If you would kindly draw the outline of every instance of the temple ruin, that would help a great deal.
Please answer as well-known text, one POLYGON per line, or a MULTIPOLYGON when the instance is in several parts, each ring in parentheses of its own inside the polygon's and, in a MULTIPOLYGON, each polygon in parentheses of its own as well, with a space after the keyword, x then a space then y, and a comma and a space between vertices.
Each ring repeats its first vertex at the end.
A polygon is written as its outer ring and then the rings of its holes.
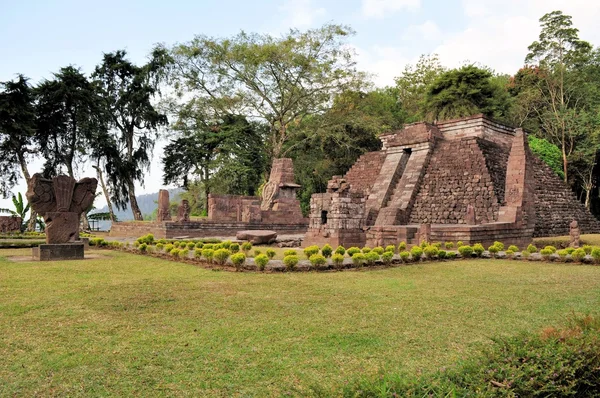
POLYGON ((333 245, 354 246, 381 246, 405 241, 410 244, 424 241, 463 241, 466 245, 480 242, 486 245, 499 241, 511 244, 526 245, 536 236, 568 235, 570 222, 576 219, 583 233, 600 233, 600 223, 577 199, 569 187, 543 162, 530 152, 525 132, 496 122, 480 114, 471 117, 432 124, 422 122, 407 125, 404 129, 380 136, 383 150, 363 154, 345 176, 335 176, 329 183, 326 193, 314 194, 311 199, 309 226, 304 245, 329 243, 333 245))

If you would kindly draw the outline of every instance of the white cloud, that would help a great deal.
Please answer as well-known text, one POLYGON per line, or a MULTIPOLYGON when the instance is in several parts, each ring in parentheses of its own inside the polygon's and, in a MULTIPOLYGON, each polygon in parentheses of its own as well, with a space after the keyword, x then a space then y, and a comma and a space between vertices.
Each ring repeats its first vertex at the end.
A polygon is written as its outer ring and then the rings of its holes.
POLYGON ((405 40, 422 40, 431 41, 440 39, 441 35, 441 31, 437 24, 434 21, 428 20, 423 23, 416 25, 411 25, 406 28, 402 37, 405 40))
POLYGON ((312 0, 287 0, 279 9, 287 15, 285 25, 294 28, 302 28, 311 26, 315 20, 325 15, 326 13, 326 9, 322 7, 317 7, 312 4, 312 0))
POLYGON ((374 75, 373 80, 376 85, 380 87, 394 85, 394 78, 400 75, 406 64, 416 62, 417 58, 412 58, 407 55, 408 51, 401 47, 390 47, 374 46, 368 49, 355 47, 357 58, 357 62, 359 69, 365 71, 374 75))
POLYGON ((415 10, 421 7, 421 0, 362 0, 362 15, 368 18, 382 18, 387 15, 404 9, 409 10, 415 10))

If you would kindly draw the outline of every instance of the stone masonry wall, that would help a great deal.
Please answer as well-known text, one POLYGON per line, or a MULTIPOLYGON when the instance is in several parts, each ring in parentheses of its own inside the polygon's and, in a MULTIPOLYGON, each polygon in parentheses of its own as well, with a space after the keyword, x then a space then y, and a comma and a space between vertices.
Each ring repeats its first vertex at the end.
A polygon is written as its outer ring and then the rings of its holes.
POLYGON ((505 146, 496 144, 496 143, 484 140, 478 140, 478 143, 484 155, 488 171, 492 179, 494 186, 494 193, 501 204, 504 202, 505 192, 507 165, 510 151, 510 148, 505 146))
POLYGON ((352 187, 352 191, 362 193, 366 198, 379 174, 386 156, 385 151, 378 151, 376 152, 370 152, 362 155, 347 173, 344 177, 352 187))
POLYGON ((470 137, 458 140, 439 140, 435 147, 425 174, 410 217, 410 223, 419 224, 466 224, 467 204, 474 205, 477 223, 486 223, 496 221, 499 207, 499 203, 494 191, 493 181, 487 169, 484 155, 479 145, 479 138, 470 137))

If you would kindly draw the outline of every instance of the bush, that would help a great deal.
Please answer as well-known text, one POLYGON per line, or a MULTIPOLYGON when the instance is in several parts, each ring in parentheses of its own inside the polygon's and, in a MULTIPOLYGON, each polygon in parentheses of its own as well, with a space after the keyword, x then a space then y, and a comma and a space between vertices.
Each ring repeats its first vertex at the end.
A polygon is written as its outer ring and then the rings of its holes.
POLYGON ((357 252, 352 255, 352 259, 353 263, 356 267, 362 267, 366 259, 364 254, 361 252, 357 252))
POLYGON ((400 252, 399 255, 403 263, 405 263, 409 262, 410 256, 410 252, 409 252, 405 250, 400 252))
POLYGON ((445 259, 447 256, 447 252, 444 250, 439 250, 437 255, 440 260, 445 259))
POLYGON ((339 269, 342 268, 344 259, 344 255, 343 255, 339 253, 334 253, 332 256, 332 262, 335 268, 339 269))
POLYGON ((181 243, 182 242, 176 241, 172 243, 173 247, 175 248, 179 248, 181 243))
POLYGON ((428 245, 423 249, 423 253, 424 253, 427 259, 432 259, 439 254, 439 249, 433 245, 428 245))
POLYGON ((454 243, 452 242, 445 242, 445 248, 448 250, 450 250, 454 248, 454 243))
POLYGON ((384 247, 379 246, 374 248, 371 250, 381 256, 385 251, 383 248, 384 247))
POLYGON ((396 248, 395 245, 388 245, 387 247, 386 245, 385 252, 391 252, 392 254, 395 253, 396 248))
POLYGON ((566 256, 569 254, 567 250, 563 249, 559 250, 558 249, 557 253, 562 261, 566 260, 566 256))
POLYGON ((170 252, 175 246, 172 244, 169 244, 165 245, 164 249, 165 253, 170 253, 170 252))
MULTIPOLYGON (((385 251, 381 256, 381 258, 384 264, 386 265, 390 265, 393 259, 394 253, 391 251, 385 251)), ((395 246, 391 246, 394 247, 395 249, 395 246)))
POLYGON ((311 256, 315 254, 319 253, 319 247, 315 245, 313 245, 305 248, 304 251, 303 251, 307 259, 310 259, 311 256))
POLYGON ((141 237, 140 237, 136 240, 139 244, 146 243, 146 245, 152 245, 154 242, 154 235, 150 233, 146 235, 141 237))
POLYGON ((472 247, 465 245, 458 247, 458 251, 463 258, 468 258, 472 257, 474 251, 472 247))
POLYGON ((513 253, 515 252, 519 252, 519 248, 515 245, 511 245, 508 247, 508 251, 509 250, 513 251, 513 253))
POLYGON ((365 254, 365 258, 368 265, 373 265, 380 259, 380 255, 374 251, 372 251, 370 252, 365 254))
POLYGON ((351 247, 347 250, 347 254, 351 257, 353 257, 353 255, 357 253, 361 253, 361 250, 357 247, 351 247))
POLYGON ((198 242, 194 245, 195 249, 202 249, 204 245, 202 242, 198 242))
POLYGON ((566 250, 568 254, 572 254, 575 250, 575 248, 571 247, 569 247, 564 250, 566 250))
POLYGON ((158 250, 162 250, 164 248, 164 244, 160 243, 158 243, 157 242, 156 247, 158 250))
POLYGON ((421 247, 417 246, 413 246, 410 251, 413 261, 417 261, 421 258, 423 254, 423 250, 421 247))
POLYGON ((423 249, 429 245, 430 244, 426 241, 422 241, 424 242, 421 242, 419 246, 423 249))
POLYGON ((248 253, 252 248, 252 243, 250 242, 243 242, 241 246, 241 250, 245 252, 243 253, 248 253))
POLYGON ((223 248, 222 244, 218 243, 216 244, 214 244, 212 248, 214 249, 212 250, 216 250, 215 251, 223 248))
POLYGON ((186 244, 186 248, 191 250, 192 249, 196 248, 195 247, 195 243, 193 242, 189 242, 186 244))
POLYGON ((262 271, 263 270, 264 270, 269 261, 269 259, 266 255, 262 254, 260 254, 254 257, 254 261, 257 266, 258 270, 262 271))
POLYGON ((222 248, 229 250, 230 250, 230 248, 232 244, 233 243, 229 240, 226 240, 222 242, 221 243, 222 248))
POLYGON ((528 251, 526 252, 532 253, 536 253, 538 251, 537 247, 532 244, 529 244, 526 250, 528 251))
POLYGON ((214 250, 213 257, 214 261, 219 265, 224 265, 229 257, 230 257, 231 253, 229 250, 222 248, 215 251, 214 250))
POLYGON ((502 242, 496 241, 495 241, 493 245, 497 247, 498 249, 498 251, 504 251, 505 247, 505 246, 502 242))
POLYGON ((341 245, 337 247, 335 251, 336 254, 341 254, 343 256, 346 252, 345 248, 341 245))
POLYGON ((570 241, 570 237, 550 237, 546 238, 535 238, 532 243, 538 247, 553 246, 559 249, 563 249, 569 247, 570 241))
POLYGON ((600 263, 600 248, 598 247, 593 247, 592 252, 591 250, 591 255, 594 260, 594 261, 596 264, 600 263))
POLYGON ((473 245, 473 251, 476 255, 477 257, 481 257, 483 253, 485 250, 482 244, 478 243, 477 243, 473 245))
POLYGON ((441 244, 442 246, 441 242, 435 242, 431 244, 433 246, 437 248, 438 250, 441 249, 441 244))
POLYGON ((550 250, 545 248, 541 250, 540 249, 540 254, 544 260, 548 260, 551 254, 553 254, 554 253, 550 250))
POLYGON ((148 245, 146 243, 142 243, 138 248, 141 253, 146 253, 148 245))
POLYGON ((237 243, 232 243, 229 248, 230 251, 235 254, 236 252, 237 254, 240 250, 240 245, 237 243))
POLYGON ((557 249, 553 246, 545 246, 544 250, 550 250, 551 254, 552 254, 556 253, 557 249))
POLYGON ((283 252, 284 256, 284 257, 289 256, 297 256, 297 251, 293 249, 288 249, 283 252))
POLYGON ((287 270, 290 271, 294 270, 299 261, 299 259, 297 255, 289 255, 284 257, 283 261, 285 265, 287 270))
POLYGON ((513 251, 509 249, 505 251, 505 253, 508 258, 512 258, 514 255, 514 251, 513 251))
POLYGON ((203 248, 202 251, 202 255, 208 262, 212 262, 214 251, 213 249, 209 249, 203 248))
POLYGON ((93 238, 89 240, 89 245, 92 246, 103 246, 104 239, 102 238, 93 238))
POLYGON ((202 248, 205 249, 210 249, 214 250, 214 246, 216 245, 209 243, 205 244, 204 244, 202 248))
POLYGON ((493 257, 496 257, 497 253, 500 251, 498 246, 496 246, 496 244, 489 246, 488 250, 493 257))
POLYGON ((173 248, 169 253, 171 256, 176 258, 179 257, 180 253, 180 249, 178 248, 173 248))
POLYGON ((462 241, 458 241, 457 244, 457 248, 459 248, 464 245, 462 241))
POLYGON ((202 249, 195 249, 193 253, 195 258, 198 259, 200 259, 202 256, 202 249))
POLYGON ((453 252, 447 252, 446 257, 446 258, 450 260, 454 260, 457 256, 457 253, 452 251, 453 252))
POLYGON ((276 251, 270 248, 268 249, 267 249, 265 253, 266 253, 266 255, 270 258, 268 259, 273 259, 275 257, 276 253, 276 251))
POLYGON ((262 254, 262 251, 259 249, 254 249, 254 256, 258 256, 258 255, 262 254))
POLYGON ((316 253, 310 256, 309 260, 312 266, 318 269, 323 267, 327 264, 327 260, 326 257, 321 254, 316 253))
POLYGON ((592 246, 590 245, 583 245, 582 248, 587 255, 591 254, 592 248, 592 246))
POLYGON ((571 254, 572 259, 577 262, 581 262, 584 258, 586 254, 583 248, 579 248, 574 251, 571 254))
POLYGON ((167 240, 165 239, 160 239, 156 242, 163 244, 163 245, 167 244, 167 240))
POLYGON ((189 256, 189 249, 185 248, 187 249, 180 249, 179 257, 182 258, 188 258, 189 256))
POLYGON ((333 250, 333 249, 329 244, 325 244, 321 249, 321 252, 323 256, 327 258, 331 257, 333 250))
POLYGON ((400 242, 398 246, 398 252, 405 251, 407 247, 407 246, 406 242, 402 241, 404 242, 400 242))
POLYGON ((369 247, 363 247, 362 249, 362 253, 365 254, 369 253, 369 251, 370 253, 372 249, 369 247))
POLYGON ((238 270, 242 269, 243 265, 245 264, 246 258, 245 254, 241 253, 235 253, 231 255, 231 261, 235 268, 238 270))

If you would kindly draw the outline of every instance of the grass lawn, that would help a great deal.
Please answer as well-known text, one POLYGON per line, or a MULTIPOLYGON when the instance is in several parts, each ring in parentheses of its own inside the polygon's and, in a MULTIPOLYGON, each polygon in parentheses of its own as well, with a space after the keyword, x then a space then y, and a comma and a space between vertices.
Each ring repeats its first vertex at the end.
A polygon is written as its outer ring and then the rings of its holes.
MULTIPOLYGON (((489 337, 539 330, 546 325, 563 323, 565 317, 574 313, 592 313, 600 307, 600 267, 575 265, 493 260, 458 261, 373 270, 320 273, 265 274, 212 271, 186 264, 120 252, 102 251, 106 258, 67 262, 11 262, 0 257, 0 396, 236 396, 307 395, 315 385, 334 395, 346 381, 377 374, 380 370, 418 372, 449 366, 489 342, 489 337)), ((4 249, 0 256, 29 255, 30 249, 4 249)))

